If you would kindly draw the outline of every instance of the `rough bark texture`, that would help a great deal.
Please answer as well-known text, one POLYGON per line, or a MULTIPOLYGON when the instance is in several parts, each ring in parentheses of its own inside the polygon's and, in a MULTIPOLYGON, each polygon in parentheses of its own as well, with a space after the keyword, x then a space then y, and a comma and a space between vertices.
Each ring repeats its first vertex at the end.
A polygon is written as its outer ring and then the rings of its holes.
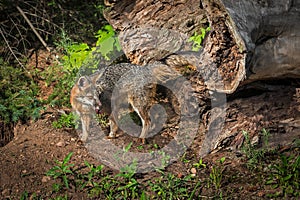
POLYGON ((200 8, 200 2, 196 0, 170 1, 172 0, 162 1, 154 1, 150 0, 142 1, 134 1, 127 0, 123 1, 118 1, 116 5, 104 13, 109 22, 120 34, 119 36, 121 44, 126 55, 133 63, 140 64, 146 64, 152 61, 160 60, 173 53, 182 51, 186 51, 190 49, 191 43, 188 42, 188 38, 196 31, 200 31, 201 27, 209 26, 204 10, 200 8))
MULTIPOLYGON (((208 90, 231 94, 243 90, 245 85, 255 81, 288 78, 300 78, 300 28, 299 24, 300 18, 300 0, 294 0, 178 0, 166 0, 162 1, 144 0, 123 0, 118 2, 104 13, 109 22, 119 33, 120 42, 127 57, 134 63, 142 65, 156 61, 163 61, 174 67, 181 63, 185 67, 177 68, 190 80, 199 101, 201 116, 207 131, 212 130, 210 135, 206 133, 201 154, 205 154, 230 138, 236 142, 243 136, 236 134, 234 130, 241 127, 226 121, 224 125, 215 126, 219 119, 231 117, 224 115, 233 111, 219 112, 224 108, 216 106, 212 111, 204 112, 211 108, 211 96, 208 90), (207 34, 203 44, 203 48, 198 52, 191 52, 192 43, 188 40, 195 32, 199 33, 201 28, 211 26, 211 31, 207 34), (229 130, 221 133, 218 129, 224 129, 229 130), (193 65, 188 70, 185 65, 193 65)), ((259 85, 262 91, 273 91, 269 86, 259 85)), ((299 109, 293 115, 293 122, 298 122, 299 109)), ((225 109, 230 109, 230 105, 225 109)))

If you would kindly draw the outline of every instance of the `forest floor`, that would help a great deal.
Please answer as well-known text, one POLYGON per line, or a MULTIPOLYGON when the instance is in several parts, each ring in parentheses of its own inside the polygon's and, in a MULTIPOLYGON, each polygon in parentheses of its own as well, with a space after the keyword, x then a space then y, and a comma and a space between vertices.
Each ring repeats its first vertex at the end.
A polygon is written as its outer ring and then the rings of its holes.
MULTIPOLYGON (((152 199, 164 199, 159 192, 155 191, 149 182, 162 188, 161 192, 172 193, 179 189, 188 188, 187 194, 196 193, 192 199, 251 199, 282 198, 284 185, 275 188, 265 183, 271 178, 271 165, 280 166, 280 157, 293 155, 299 158, 300 120, 300 87, 298 81, 283 81, 279 83, 272 83, 263 88, 248 89, 246 94, 239 93, 235 96, 228 97, 225 124, 223 130, 225 134, 220 141, 220 149, 202 158, 199 154, 199 148, 202 139, 196 136, 193 143, 180 158, 163 169, 131 176, 128 182, 117 183, 110 182, 109 190, 114 190, 125 198, 125 194, 121 185, 128 184, 135 180, 139 185, 138 189, 134 188, 140 196, 135 199, 147 199, 141 190, 152 199), (254 146, 248 146, 253 154, 242 151, 242 142, 246 143, 241 131, 247 131, 251 138, 258 137, 261 144, 261 132, 264 127, 270 134, 267 147, 262 145, 259 149, 254 149, 254 146), (191 187, 178 185, 185 183, 185 177, 190 177, 191 187), (159 180, 163 174, 171 174, 175 177, 159 180), (168 188, 167 183, 172 181, 176 182, 168 188), (234 138, 226 145, 226 138, 234 138), (228 148, 223 149, 222 144, 228 148), (197 186, 197 181, 202 184, 197 186)), ((12 141, 0 149, 0 199, 57 199, 65 197, 69 199, 102 199, 109 198, 108 192, 102 191, 97 195, 91 195, 91 188, 95 188, 95 185, 90 183, 79 189, 78 180, 84 181, 88 178, 79 177, 89 169, 86 163, 98 166, 102 164, 99 160, 92 156, 85 145, 79 139, 77 130, 69 128, 57 129, 52 126, 52 122, 61 114, 58 110, 47 109, 39 120, 17 125, 14 129, 14 137, 12 141), (58 191, 53 188, 53 184, 58 183, 58 179, 45 175, 51 168, 59 164, 55 161, 63 161, 70 152, 74 152, 69 162, 75 165, 71 167, 73 174, 68 175, 69 183, 69 188, 64 187, 58 191)), ((147 144, 143 145, 136 139, 122 134, 114 142, 119 148, 137 152, 147 152, 161 148, 173 138, 166 131, 149 140, 147 144), (130 145, 130 149, 125 149, 130 145)), ((103 177, 107 176, 114 177, 120 173, 118 170, 104 166, 100 177, 93 177, 94 182, 103 182, 103 177)), ((292 194, 286 194, 289 199, 297 199, 300 191, 293 189, 294 198, 292 194)), ((292 171, 293 167, 286 166, 285 173, 292 176, 297 172, 292 171)), ((182 196, 173 197, 173 199, 187 199, 182 189, 182 196)), ((291 159, 289 165, 291 165, 295 159, 291 159)), ((300 168, 300 163, 296 166, 296 170, 300 168)), ((280 181, 273 177, 274 182, 280 181)), ((122 198, 116 195, 116 199, 122 198)))

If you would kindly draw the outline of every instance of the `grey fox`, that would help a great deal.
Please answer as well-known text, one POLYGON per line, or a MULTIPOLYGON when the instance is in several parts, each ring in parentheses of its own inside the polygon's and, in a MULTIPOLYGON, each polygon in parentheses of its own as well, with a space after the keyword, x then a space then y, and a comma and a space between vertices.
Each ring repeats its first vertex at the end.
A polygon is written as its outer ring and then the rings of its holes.
POLYGON ((136 65, 125 63, 121 63, 110 66, 106 66, 97 72, 89 76, 84 76, 80 77, 72 89, 70 101, 73 108, 79 115, 82 123, 82 129, 83 133, 82 140, 86 142, 90 129, 89 127, 95 110, 99 109, 103 112, 109 115, 110 127, 109 137, 114 138, 119 127, 116 121, 118 115, 121 109, 129 105, 138 115, 140 117, 142 124, 142 128, 140 136, 144 143, 151 126, 151 117, 149 111, 155 102, 156 86, 158 83, 162 83, 178 77, 178 73, 170 68, 170 67, 161 63, 155 63, 143 67, 136 65))

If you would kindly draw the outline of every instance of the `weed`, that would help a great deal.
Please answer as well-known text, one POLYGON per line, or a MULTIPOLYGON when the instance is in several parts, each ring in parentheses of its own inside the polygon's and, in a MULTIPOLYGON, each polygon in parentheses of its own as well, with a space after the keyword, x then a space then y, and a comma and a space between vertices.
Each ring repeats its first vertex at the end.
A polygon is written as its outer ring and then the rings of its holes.
POLYGON ((102 165, 100 165, 96 167, 95 166, 91 164, 86 161, 85 160, 85 165, 89 168, 89 172, 83 177, 87 180, 86 181, 83 185, 82 188, 88 185, 93 187, 94 186, 97 184, 92 180, 96 177, 100 175, 101 175, 104 166, 102 165))
POLYGON ((285 197, 292 196, 300 196, 300 156, 296 157, 292 156, 287 157, 286 155, 281 155, 281 163, 272 165, 271 168, 271 173, 266 183, 267 184, 271 185, 275 188, 281 188, 282 195, 285 197))
POLYGON ((191 42, 193 42, 192 51, 199 51, 202 47, 201 45, 207 33, 211 30, 210 27, 206 27, 208 28, 201 28, 201 32, 199 35, 196 31, 193 36, 190 37, 188 41, 191 42))
MULTIPOLYGON (((72 155, 73 155, 73 151, 66 156, 62 162, 58 161, 55 162, 59 165, 57 165, 50 169, 46 174, 48 176, 50 176, 54 178, 54 179, 59 178, 61 179, 64 185, 68 190, 69 188, 69 183, 70 181, 68 176, 72 174, 74 174, 72 170, 72 166, 73 168, 74 164, 68 164, 72 155)), ((56 185, 55 188, 60 190, 61 189, 59 185, 56 185)))
POLYGON ((210 176, 210 184, 211 182, 214 186, 216 190, 220 189, 223 176, 224 167, 222 166, 225 160, 225 157, 222 157, 219 161, 220 166, 216 165, 212 166, 210 176))
POLYGON ((155 199, 192 199, 195 194, 196 188, 197 190, 200 185, 200 183, 196 185, 196 187, 191 190, 195 192, 190 193, 191 187, 194 187, 191 183, 191 177, 189 176, 184 177, 183 179, 177 177, 173 174, 169 173, 167 175, 163 174, 164 175, 157 179, 156 178, 154 182, 148 182, 149 186, 150 186, 152 191, 155 192, 156 196, 152 198, 155 199))
POLYGON ((55 128, 77 128, 78 126, 78 116, 74 114, 72 112, 68 114, 62 114, 58 120, 53 122, 52 121, 52 126, 55 128))
POLYGON ((160 166, 158 166, 154 169, 157 171, 161 173, 162 173, 165 168, 169 165, 171 157, 169 156, 171 155, 166 154, 166 152, 162 150, 158 150, 160 151, 157 151, 158 155, 162 158, 160 158, 161 162, 160 166))
POLYGON ((135 177, 137 166, 137 162, 135 159, 131 164, 124 167, 120 169, 120 173, 118 173, 115 177, 115 179, 119 180, 116 188, 120 196, 122 196, 123 199, 134 199, 139 197, 139 190, 140 186, 138 182, 135 177))
POLYGON ((36 98, 38 91, 38 86, 34 81, 29 73, 22 68, 17 68, 9 66, 6 63, 0 62, 0 119, 7 123, 12 122, 22 121, 26 121, 29 119, 37 120, 40 116, 40 111, 44 109, 43 102, 36 98))
MULTIPOLYGON (((252 144, 248 134, 246 131, 244 131, 242 132, 245 138, 245 142, 242 148, 242 150, 245 154, 248 160, 247 163, 247 167, 250 169, 255 169, 262 159, 264 158, 267 151, 265 148, 259 149, 257 149, 255 145, 252 144)), ((263 138, 263 142, 266 147, 268 144, 269 132, 264 129, 262 131, 263 138)))
POLYGON ((96 51, 102 55, 107 60, 111 60, 116 52, 121 52, 121 46, 115 32, 112 27, 111 25, 105 25, 99 30, 98 31, 95 37, 98 39, 95 46, 99 48, 94 49, 94 51, 96 51))
POLYGON ((68 195, 66 194, 63 196, 59 196, 52 199, 52 198, 49 200, 68 200, 68 195))
POLYGON ((201 157, 198 162, 199 163, 194 163, 193 166, 199 169, 203 168, 204 170, 207 166, 207 165, 203 163, 203 161, 201 157))

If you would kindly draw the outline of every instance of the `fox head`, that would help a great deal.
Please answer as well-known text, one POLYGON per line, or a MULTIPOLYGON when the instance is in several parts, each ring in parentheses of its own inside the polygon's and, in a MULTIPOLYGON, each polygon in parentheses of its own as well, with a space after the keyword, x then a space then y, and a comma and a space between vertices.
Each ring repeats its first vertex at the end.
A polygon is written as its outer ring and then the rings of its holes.
POLYGON ((78 79, 78 80, 74 86, 71 91, 71 96, 70 101, 73 108, 78 114, 88 114, 88 112, 91 112, 99 110, 101 103, 99 99, 99 97, 92 79, 87 76, 83 76, 78 79))

